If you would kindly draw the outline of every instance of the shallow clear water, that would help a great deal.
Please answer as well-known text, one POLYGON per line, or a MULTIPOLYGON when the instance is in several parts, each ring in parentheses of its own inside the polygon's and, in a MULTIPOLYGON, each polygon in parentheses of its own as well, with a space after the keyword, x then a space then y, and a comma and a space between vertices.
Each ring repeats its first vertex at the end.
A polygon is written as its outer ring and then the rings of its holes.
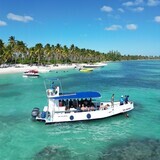
POLYGON ((160 151, 160 88, 160 61, 127 61, 123 62, 110 63, 104 68, 95 70, 89 73, 82 73, 77 70, 59 71, 55 71, 41 74, 40 78, 23 78, 21 74, 0 75, 0 143, 0 159, 6 160, 29 159, 37 160, 42 159, 52 160, 53 159, 75 159, 79 160, 84 159, 90 160, 103 159, 119 159, 136 159, 135 155, 144 156, 143 152, 151 153, 152 156, 159 156, 155 159, 160 159, 160 155, 158 155, 152 150, 156 148, 160 151), (115 99, 119 100, 120 96, 126 94, 131 96, 129 98, 135 102, 135 109, 129 113, 129 118, 127 118, 123 115, 120 115, 105 119, 92 121, 46 125, 40 122, 33 122, 30 118, 31 110, 35 107, 43 108, 43 106, 47 104, 43 80, 48 77, 58 77, 62 80, 63 90, 67 92, 72 91, 99 91, 102 96, 102 100, 110 100, 112 94, 115 93, 115 99), (130 144, 132 144, 130 148, 125 150, 125 156, 123 148, 130 144), (142 146, 134 155, 133 152, 137 149, 137 145, 142 146), (122 154, 119 150, 123 151, 122 154))

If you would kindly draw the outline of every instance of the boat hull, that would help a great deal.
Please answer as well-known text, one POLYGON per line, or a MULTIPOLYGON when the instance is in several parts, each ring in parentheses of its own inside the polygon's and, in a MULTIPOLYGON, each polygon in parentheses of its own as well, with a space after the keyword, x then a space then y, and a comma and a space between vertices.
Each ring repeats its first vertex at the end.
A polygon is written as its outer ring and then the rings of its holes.
POLYGON ((134 107, 133 108, 133 103, 129 102, 128 104, 122 105, 123 106, 118 105, 114 107, 110 107, 106 109, 100 109, 92 111, 78 111, 76 110, 68 112, 55 112, 54 115, 50 116, 46 118, 41 118, 37 117, 36 119, 40 121, 45 121, 46 124, 59 123, 68 122, 85 121, 101 119, 107 118, 112 116, 127 112, 131 111, 134 107))
POLYGON ((29 77, 34 78, 38 78, 40 76, 38 75, 24 75, 22 76, 28 78, 29 77))
POLYGON ((38 78, 39 76, 39 72, 36 70, 30 70, 28 71, 27 71, 23 73, 23 77, 29 77, 38 78))

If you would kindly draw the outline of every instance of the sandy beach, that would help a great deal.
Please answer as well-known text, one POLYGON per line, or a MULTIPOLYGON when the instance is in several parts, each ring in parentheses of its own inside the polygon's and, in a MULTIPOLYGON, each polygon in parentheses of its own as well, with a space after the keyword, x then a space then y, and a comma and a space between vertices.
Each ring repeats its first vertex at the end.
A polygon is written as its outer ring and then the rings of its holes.
POLYGON ((33 64, 33 66, 18 64, 14 66, 1 66, 0 69, 0 74, 9 74, 18 73, 22 73, 28 70, 33 70, 31 69, 37 70, 41 73, 50 72, 48 71, 57 70, 65 70, 75 68, 76 65, 74 64, 70 65, 66 64, 59 64, 56 66, 52 65, 44 66, 34 66, 33 64))

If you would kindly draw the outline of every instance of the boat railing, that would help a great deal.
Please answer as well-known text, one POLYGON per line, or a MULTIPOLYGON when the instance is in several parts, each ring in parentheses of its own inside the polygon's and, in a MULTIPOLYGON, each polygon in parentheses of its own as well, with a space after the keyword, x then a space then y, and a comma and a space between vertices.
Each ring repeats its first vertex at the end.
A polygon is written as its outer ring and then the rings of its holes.
MULTIPOLYGON (((94 107, 87 107, 83 109, 78 107, 72 108, 72 107, 70 108, 66 106, 61 106, 57 107, 57 110, 56 108, 55 113, 65 113, 76 112, 74 113, 79 112, 87 112, 101 110, 108 110, 116 108, 120 108, 120 103, 119 102, 115 102, 113 106, 112 107, 111 102, 100 102, 102 103, 97 102, 95 104, 94 102, 94 107)), ((122 107, 126 107, 127 104, 125 104, 121 106, 122 107)), ((128 106, 133 103, 129 102, 128 101, 128 106)))
POLYGON ((70 108, 66 106, 61 106, 57 107, 57 109, 55 111, 55 113, 62 113, 66 112, 64 113, 77 112, 84 112, 95 111, 100 110, 100 107, 99 106, 91 107, 87 107, 83 109, 78 107, 74 108, 75 107, 71 108, 73 107, 70 108))

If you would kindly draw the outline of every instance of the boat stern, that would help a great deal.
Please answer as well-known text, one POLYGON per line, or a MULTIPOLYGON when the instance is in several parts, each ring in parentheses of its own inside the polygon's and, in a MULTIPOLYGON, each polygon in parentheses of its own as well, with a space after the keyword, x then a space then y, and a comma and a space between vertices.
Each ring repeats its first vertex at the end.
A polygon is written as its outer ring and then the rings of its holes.
POLYGON ((129 101, 127 105, 126 103, 124 109, 123 107, 123 112, 127 112, 133 110, 134 108, 134 104, 131 100, 130 103, 129 101))

